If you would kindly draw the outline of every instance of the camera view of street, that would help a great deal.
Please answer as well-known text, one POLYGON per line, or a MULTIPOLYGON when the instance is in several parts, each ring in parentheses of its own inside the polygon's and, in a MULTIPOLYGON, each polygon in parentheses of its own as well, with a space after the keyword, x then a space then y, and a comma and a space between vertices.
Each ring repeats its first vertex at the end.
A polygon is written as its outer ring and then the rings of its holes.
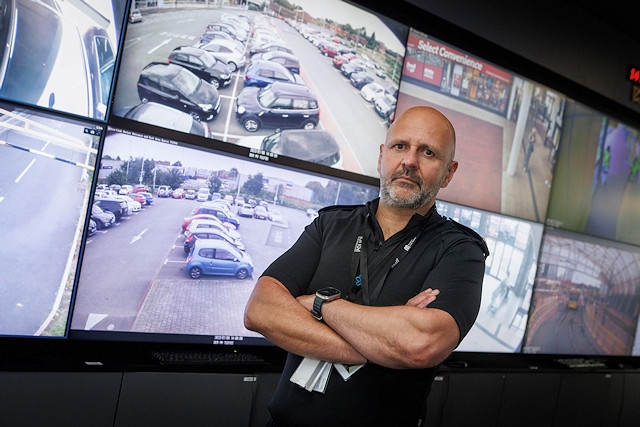
POLYGON ((33 335, 64 336, 69 307, 70 294, 73 287, 78 251, 85 223, 85 215, 101 128, 76 120, 57 118, 47 114, 0 104, 0 233, 7 242, 0 250, 0 335, 33 335), (50 328, 50 322, 55 318, 58 328, 50 328))

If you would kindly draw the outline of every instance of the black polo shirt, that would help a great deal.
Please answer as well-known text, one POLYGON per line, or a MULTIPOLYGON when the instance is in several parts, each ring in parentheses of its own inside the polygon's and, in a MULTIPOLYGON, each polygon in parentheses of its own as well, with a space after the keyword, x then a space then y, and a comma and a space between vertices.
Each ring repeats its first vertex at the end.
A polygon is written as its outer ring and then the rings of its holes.
MULTIPOLYGON (((345 296, 354 290, 355 276, 361 272, 360 265, 366 259, 367 268, 369 304, 380 306, 401 305, 421 291, 430 287, 441 291, 430 307, 444 310, 451 314, 459 327, 461 339, 467 334, 477 316, 480 304, 486 246, 481 238, 468 228, 440 216, 434 208, 425 216, 415 214, 405 229, 385 241, 375 215, 378 204, 377 199, 365 205, 332 207, 321 210, 318 217, 307 227, 294 245, 266 269, 263 275, 273 277, 285 285, 294 296, 310 294, 326 286, 337 287, 345 296), (357 249, 366 250, 366 258, 358 253, 357 249)), ((424 415, 422 405, 438 368, 414 370, 390 369, 369 363, 345 382, 336 371, 331 374, 325 393, 309 392, 288 381, 302 358, 289 353, 279 385, 269 407, 272 417, 279 426, 302 426, 415 425, 424 415)), ((364 289, 353 294, 356 303, 365 303, 364 289)))

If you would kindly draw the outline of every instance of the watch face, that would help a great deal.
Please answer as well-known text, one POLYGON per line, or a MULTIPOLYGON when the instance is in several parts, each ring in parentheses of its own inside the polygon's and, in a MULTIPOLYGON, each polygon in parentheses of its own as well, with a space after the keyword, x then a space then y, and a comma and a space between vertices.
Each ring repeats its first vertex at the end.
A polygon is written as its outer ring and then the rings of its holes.
POLYGON ((336 295, 340 295, 341 292, 338 289, 329 287, 330 288, 324 288, 317 291, 317 293, 323 296, 328 297, 334 296, 336 295))

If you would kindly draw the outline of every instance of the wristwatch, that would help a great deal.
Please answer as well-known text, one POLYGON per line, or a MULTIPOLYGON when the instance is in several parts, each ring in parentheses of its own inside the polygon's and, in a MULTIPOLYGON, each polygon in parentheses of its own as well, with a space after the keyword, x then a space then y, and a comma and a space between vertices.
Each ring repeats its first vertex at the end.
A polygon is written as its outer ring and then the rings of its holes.
POLYGON ((335 288, 331 287, 327 287, 325 288, 319 289, 316 293, 315 299, 313 304, 313 308, 311 312, 314 317, 318 320, 322 320, 321 308, 323 303, 332 301, 338 299, 341 295, 341 291, 335 288))

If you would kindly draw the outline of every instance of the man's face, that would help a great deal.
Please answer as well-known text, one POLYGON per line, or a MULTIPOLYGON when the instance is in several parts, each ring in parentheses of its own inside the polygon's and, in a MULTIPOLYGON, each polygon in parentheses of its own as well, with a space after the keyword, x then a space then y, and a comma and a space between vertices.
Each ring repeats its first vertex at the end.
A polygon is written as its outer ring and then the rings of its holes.
POLYGON ((390 129, 385 142, 380 148, 378 167, 381 179, 381 200, 388 205, 397 208, 417 209, 426 206, 430 207, 434 202, 439 189, 447 186, 457 168, 457 162, 452 160, 454 148, 453 133, 447 121, 435 111, 425 110, 402 114, 390 129))

